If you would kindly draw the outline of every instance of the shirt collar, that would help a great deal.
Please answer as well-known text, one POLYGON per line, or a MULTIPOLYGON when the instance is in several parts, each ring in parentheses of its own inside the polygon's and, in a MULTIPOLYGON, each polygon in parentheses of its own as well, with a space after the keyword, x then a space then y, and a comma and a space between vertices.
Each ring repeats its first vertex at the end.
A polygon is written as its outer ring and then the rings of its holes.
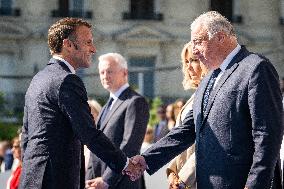
POLYGON ((235 55, 241 50, 241 47, 238 43, 236 47, 232 52, 231 50, 231 52, 225 59, 220 66, 220 68, 222 71, 223 72, 224 72, 229 64, 232 60, 235 55))
POLYGON ((119 96, 120 96, 123 91, 129 87, 129 84, 127 83, 125 84, 118 89, 115 93, 110 92, 110 97, 114 99, 115 100, 117 100, 119 96))
POLYGON ((62 58, 56 55, 53 55, 53 58, 61 61, 66 65, 73 74, 75 74, 75 70, 72 65, 62 58))

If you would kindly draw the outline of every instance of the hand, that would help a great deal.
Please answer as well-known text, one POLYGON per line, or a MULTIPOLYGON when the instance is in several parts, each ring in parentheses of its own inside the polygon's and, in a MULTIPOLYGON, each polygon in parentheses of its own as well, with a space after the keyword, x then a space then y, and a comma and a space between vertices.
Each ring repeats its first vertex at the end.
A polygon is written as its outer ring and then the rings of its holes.
POLYGON ((127 174, 130 178, 130 180, 134 181, 141 177, 141 176, 145 170, 146 170, 147 166, 146 162, 143 156, 138 155, 136 156, 135 156, 130 159, 128 167, 124 170, 123 169, 123 174, 127 174))
POLYGON ((109 185, 105 182, 104 181, 102 178, 103 177, 97 177, 97 178, 89 180, 88 179, 85 183, 85 188, 88 189, 108 189, 109 185))
POLYGON ((178 175, 177 175, 173 172, 171 172, 168 177, 169 187, 169 189, 178 189, 179 185, 179 180, 178 175))

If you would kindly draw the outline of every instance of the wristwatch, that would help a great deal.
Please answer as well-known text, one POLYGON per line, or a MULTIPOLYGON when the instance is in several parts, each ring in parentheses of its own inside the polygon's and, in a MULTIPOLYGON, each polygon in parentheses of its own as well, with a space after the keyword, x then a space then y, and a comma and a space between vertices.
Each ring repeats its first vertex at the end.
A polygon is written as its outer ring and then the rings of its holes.
POLYGON ((180 179, 178 189, 190 189, 189 186, 188 186, 181 180, 180 179))

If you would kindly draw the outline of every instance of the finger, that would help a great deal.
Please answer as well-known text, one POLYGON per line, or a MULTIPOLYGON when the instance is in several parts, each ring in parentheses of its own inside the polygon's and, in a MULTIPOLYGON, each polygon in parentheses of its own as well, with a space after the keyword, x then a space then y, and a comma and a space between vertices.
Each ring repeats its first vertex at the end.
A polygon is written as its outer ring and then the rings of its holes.
POLYGON ((92 180, 87 180, 86 182, 85 180, 85 184, 89 185, 90 184, 94 181, 92 180))
POLYGON ((97 187, 98 185, 98 183, 97 182, 93 182, 93 184, 92 182, 90 186, 93 187, 97 187))
POLYGON ((131 162, 135 165, 139 163, 140 161, 140 156, 133 156, 135 157, 131 158, 131 162))

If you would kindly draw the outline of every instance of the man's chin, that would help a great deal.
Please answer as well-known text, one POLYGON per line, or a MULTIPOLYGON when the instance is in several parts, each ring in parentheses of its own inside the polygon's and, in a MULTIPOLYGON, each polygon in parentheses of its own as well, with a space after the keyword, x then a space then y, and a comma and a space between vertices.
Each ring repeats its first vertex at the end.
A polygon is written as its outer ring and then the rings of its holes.
POLYGON ((106 90, 110 90, 111 89, 110 85, 104 84, 103 86, 106 90))

